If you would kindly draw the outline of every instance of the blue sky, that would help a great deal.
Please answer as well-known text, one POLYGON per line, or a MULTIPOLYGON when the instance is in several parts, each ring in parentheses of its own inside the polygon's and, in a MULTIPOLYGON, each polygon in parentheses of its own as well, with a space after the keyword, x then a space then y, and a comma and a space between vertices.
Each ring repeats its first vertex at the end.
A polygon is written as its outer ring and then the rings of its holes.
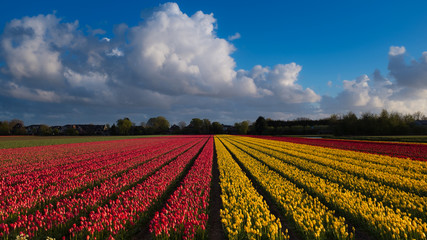
POLYGON ((293 119, 299 117, 321 118, 333 113, 360 112, 378 112, 383 108, 404 113, 427 112, 427 18, 425 1, 264 1, 179 1, 172 3, 165 1, 38 1, 9 1, 3 4, 0 16, 1 35, 0 66, 0 119, 9 120, 13 118, 23 119, 26 124, 45 123, 52 125, 70 123, 110 123, 125 116, 137 123, 162 114, 172 122, 189 121, 195 117, 228 123, 245 120, 254 120, 260 115, 277 119, 293 119))

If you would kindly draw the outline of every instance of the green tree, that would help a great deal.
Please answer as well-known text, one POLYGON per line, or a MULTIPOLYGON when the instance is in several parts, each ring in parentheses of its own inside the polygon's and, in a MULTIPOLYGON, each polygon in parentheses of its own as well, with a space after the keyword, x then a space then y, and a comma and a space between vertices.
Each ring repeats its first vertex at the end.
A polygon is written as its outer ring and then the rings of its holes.
POLYGON ((157 134, 163 134, 168 133, 170 125, 169 121, 164 117, 162 116, 157 116, 159 117, 151 118, 149 119, 147 123, 147 128, 150 129, 151 129, 152 133, 157 134))
POLYGON ((58 128, 54 128, 52 131, 52 135, 56 136, 60 135, 60 132, 58 128))
POLYGON ((212 125, 212 132, 215 134, 222 134, 223 132, 223 125, 218 122, 213 122, 212 125))
POLYGON ((249 121, 242 121, 240 124, 240 126, 239 133, 245 135, 247 134, 249 126, 249 121))
POLYGON ((427 120, 426 117, 422 112, 418 111, 413 114, 412 115, 414 120, 427 120))
POLYGON ((201 119, 197 118, 193 118, 190 123, 188 127, 189 128, 191 133, 194 134, 200 134, 202 133, 203 125, 203 121, 201 119))
POLYGON ((75 136, 79 135, 79 131, 74 127, 76 126, 72 126, 68 127, 65 131, 65 135, 71 136, 75 136))
POLYGON ((118 133, 118 132, 117 128, 115 124, 113 124, 110 129, 110 134, 113 135, 117 135, 118 133))
POLYGON ((356 135, 357 135, 358 131, 357 126, 358 119, 356 115, 352 112, 347 113, 349 114, 344 115, 342 119, 343 123, 343 127, 345 134, 356 135))
POLYGON ((211 131, 211 123, 209 119, 203 119, 203 122, 202 133, 207 134, 209 134, 211 131))
POLYGON ((125 117, 127 118, 117 120, 117 124, 118 132, 120 135, 129 135, 131 129, 133 124, 132 123, 129 118, 125 117))
POLYGON ((9 129, 11 134, 14 135, 24 135, 26 134, 26 130, 24 126, 24 122, 22 120, 16 119, 14 119, 9 122, 9 129))
POLYGON ((40 126, 37 132, 37 135, 44 136, 48 136, 52 135, 52 129, 48 126, 44 124, 40 125, 40 126))
POLYGON ((379 121, 378 124, 377 128, 379 129, 379 134, 382 135, 388 135, 390 132, 390 125, 389 118, 390 116, 387 110, 385 109, 383 109, 380 114, 378 120, 379 121))
POLYGON ((0 135, 9 135, 10 133, 9 125, 8 121, 3 121, 1 122, 0 123, 0 135))
POLYGON ((264 117, 260 116, 259 116, 256 121, 254 125, 255 126, 255 130, 256 134, 263 134, 267 128, 267 123, 264 117))
POLYGON ((360 134, 370 135, 378 133, 376 124, 377 120, 377 116, 375 114, 369 113, 364 113, 361 115, 361 119, 359 120, 360 124, 359 123, 360 129, 360 134))

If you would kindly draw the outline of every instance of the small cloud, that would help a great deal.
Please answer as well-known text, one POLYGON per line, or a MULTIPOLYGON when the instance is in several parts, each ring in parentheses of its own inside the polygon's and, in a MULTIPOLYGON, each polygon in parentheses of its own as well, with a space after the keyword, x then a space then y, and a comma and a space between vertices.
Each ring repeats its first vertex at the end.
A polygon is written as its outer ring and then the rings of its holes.
POLYGON ((109 42, 112 40, 106 37, 105 37, 101 39, 101 42, 109 42))
POLYGON ((233 35, 228 37, 228 40, 231 41, 238 39, 242 38, 241 37, 240 33, 237 32, 233 35))
POLYGON ((389 55, 392 56, 396 56, 404 54, 406 51, 405 47, 404 46, 400 47, 396 46, 391 46, 390 48, 389 55))
POLYGON ((106 52, 106 55, 109 56, 113 56, 120 57, 124 56, 124 55, 123 51, 119 50, 121 49, 116 48, 112 49, 110 52, 106 52))
POLYGON ((332 83, 333 85, 332 81, 328 81, 327 85, 330 87, 332 87, 332 83))

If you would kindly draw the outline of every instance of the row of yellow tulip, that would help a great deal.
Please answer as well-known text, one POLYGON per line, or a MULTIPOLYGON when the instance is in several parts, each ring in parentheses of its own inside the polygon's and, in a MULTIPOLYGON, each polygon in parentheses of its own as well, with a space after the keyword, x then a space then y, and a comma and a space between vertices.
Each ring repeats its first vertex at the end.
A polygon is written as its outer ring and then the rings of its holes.
POLYGON ((215 136, 215 145, 220 175, 221 196, 223 207, 220 212, 222 224, 229 239, 259 239, 263 238, 274 239, 289 239, 286 229, 286 235, 282 232, 280 220, 270 213, 267 203, 255 189, 250 181, 219 140, 215 136))
POLYGON ((322 201, 345 215, 345 216, 361 225, 363 225, 379 238, 384 239, 426 239, 427 224, 418 218, 412 219, 407 213, 403 213, 398 209, 395 211, 374 199, 367 197, 359 192, 347 189, 336 183, 331 182, 316 176, 309 172, 301 170, 294 166, 286 163, 271 156, 233 141, 233 136, 226 139, 236 144, 243 150, 270 167, 297 185, 304 188, 308 192, 322 201))
MULTIPOLYGON (((385 170, 386 169, 392 167, 396 167, 400 169, 403 169, 418 173, 427 174, 427 162, 423 161, 414 161, 408 158, 392 157, 387 155, 381 154, 369 154, 369 157, 366 157, 364 152, 355 151, 340 149, 342 151, 337 151, 336 152, 337 148, 330 148, 326 147, 321 149, 319 151, 316 146, 301 144, 296 144, 295 147, 305 150, 313 149, 317 149, 319 154, 322 153, 327 153, 331 155, 335 155, 340 158, 347 157, 353 159, 358 159, 363 161, 360 163, 369 162, 386 166, 385 170)), ((290 145, 286 142, 282 141, 273 141, 278 144, 285 143, 285 145, 290 145)), ((421 151, 416 148, 412 148, 413 151, 421 151)), ((339 141, 335 142, 339 145, 339 141)), ((381 152, 381 149, 378 150, 381 152)))
POLYGON ((296 157, 292 155, 286 155, 282 153, 287 150, 283 150, 279 152, 266 147, 250 143, 250 141, 241 141, 241 138, 232 138, 236 143, 240 143, 288 163, 293 165, 303 170, 311 172, 315 175, 326 179, 333 182, 338 183, 348 189, 358 191, 372 198, 374 198, 397 210, 398 208, 403 211, 410 213, 414 216, 421 218, 425 221, 427 220, 427 197, 419 196, 415 194, 406 192, 392 187, 358 177, 346 172, 334 169, 330 167, 313 162, 303 158, 296 157))
MULTIPOLYGON (((302 236, 308 239, 353 239, 353 234, 348 232, 348 228, 345 223, 345 219, 341 217, 335 217, 334 212, 330 210, 317 199, 308 194, 302 189, 297 187, 292 183, 285 179, 275 172, 269 169, 268 167, 254 159, 249 155, 237 148, 228 141, 223 142, 238 160, 251 174, 262 187, 267 191, 278 206, 280 206, 286 218, 292 221, 302 236)), ((223 140, 230 140, 225 138, 220 138, 223 140)))
MULTIPOLYGON (((418 180, 427 180, 427 163, 420 161, 414 161, 410 159, 405 159, 387 156, 388 155, 367 154, 362 152, 343 150, 339 150, 331 148, 319 148, 316 146, 308 146, 299 144, 295 144, 290 146, 293 150, 318 156, 321 156, 363 167, 376 169, 377 170, 399 175, 418 180), (315 152, 311 151, 316 148, 315 152)), ((274 141, 275 143, 287 148, 286 144, 282 144, 278 141, 274 141)))
MULTIPOLYGON (((362 152, 331 148, 313 146, 309 145, 289 143, 282 141, 273 141, 269 140, 267 141, 273 145, 289 149, 289 148, 300 152, 312 154, 318 156, 327 156, 338 160, 365 167, 374 168, 379 170, 420 180, 427 180, 427 162, 419 161, 414 161, 410 159, 406 159, 388 156, 387 155, 369 154, 362 152)), ((253 139, 256 140, 263 140, 261 139, 253 139)))
MULTIPOLYGON (((267 148, 284 153, 306 159, 310 161, 318 163, 322 165, 331 167, 338 170, 347 172, 363 178, 379 182, 379 183, 394 187, 423 196, 427 196, 427 181, 422 179, 420 180, 407 177, 400 175, 396 172, 394 173, 386 172, 376 169, 374 164, 370 164, 363 166, 356 165, 351 163, 351 158, 347 158, 346 162, 336 156, 334 158, 332 155, 322 154, 326 148, 320 147, 289 143, 283 142, 251 138, 252 139, 247 138, 244 140, 257 144, 263 148, 267 148), (307 147, 307 151, 303 149, 307 147)), ((377 155, 364 153, 366 159, 377 155)), ((331 149, 326 149, 329 151, 345 151, 347 150, 331 149)), ((358 158, 359 152, 353 152, 355 156, 354 159, 358 158)), ((395 158, 397 162, 402 159, 395 158)))

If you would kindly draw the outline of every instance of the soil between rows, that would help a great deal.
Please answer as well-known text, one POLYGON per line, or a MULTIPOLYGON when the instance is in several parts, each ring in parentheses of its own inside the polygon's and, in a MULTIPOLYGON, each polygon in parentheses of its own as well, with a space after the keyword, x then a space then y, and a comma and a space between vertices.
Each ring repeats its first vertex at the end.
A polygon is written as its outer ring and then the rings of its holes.
MULTIPOLYGON (((226 239, 226 235, 222 226, 220 215, 220 210, 222 206, 221 197, 220 199, 221 191, 219 181, 219 176, 220 176, 216 151, 214 151, 214 155, 212 173, 212 177, 210 197, 209 206, 209 216, 207 224, 208 224, 208 240, 222 240, 226 239)), ((215 150, 215 144, 214 147, 215 150)))

